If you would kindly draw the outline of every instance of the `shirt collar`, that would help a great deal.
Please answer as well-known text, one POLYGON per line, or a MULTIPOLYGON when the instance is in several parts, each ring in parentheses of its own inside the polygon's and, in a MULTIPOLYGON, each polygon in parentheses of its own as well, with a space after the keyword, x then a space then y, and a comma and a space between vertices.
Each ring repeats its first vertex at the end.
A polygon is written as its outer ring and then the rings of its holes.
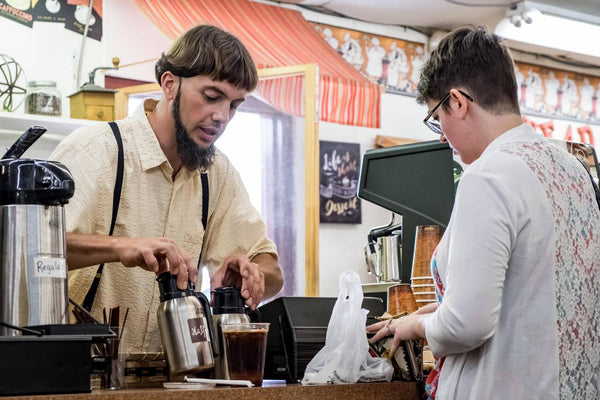
POLYGON ((543 137, 535 132, 529 124, 524 123, 505 132, 492 141, 487 147, 482 154, 480 158, 489 153, 493 151, 501 146, 506 143, 515 142, 521 142, 528 141, 526 142, 541 140, 543 137))
POLYGON ((172 170, 170 165, 150 124, 146 115, 146 111, 150 112, 156 107, 156 100, 148 98, 139 106, 131 116, 133 123, 133 127, 136 131, 134 136, 138 149, 141 164, 144 171, 166 164, 172 170))
MULTIPOLYGON (((144 171, 157 167, 162 168, 166 176, 172 176, 173 169, 162 149, 154 131, 149 122, 146 114, 152 112, 155 108, 158 101, 148 97, 135 111, 131 117, 134 122, 133 127, 139 131, 134 135, 138 147, 141 165, 144 171)), ((186 167, 182 167, 177 176, 185 180, 189 179, 201 173, 199 169, 190 172, 186 167)))

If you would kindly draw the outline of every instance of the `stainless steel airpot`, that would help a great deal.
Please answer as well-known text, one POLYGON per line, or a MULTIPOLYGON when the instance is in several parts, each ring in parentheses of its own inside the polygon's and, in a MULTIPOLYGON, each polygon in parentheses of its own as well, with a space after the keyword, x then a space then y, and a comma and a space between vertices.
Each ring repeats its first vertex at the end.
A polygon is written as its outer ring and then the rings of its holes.
POLYGON ((74 182, 67 168, 59 162, 19 158, 46 130, 42 126, 32 126, 7 150, 0 162, 0 336, 11 336, 21 334, 15 327, 68 323, 68 302, 64 205, 74 193, 74 182))

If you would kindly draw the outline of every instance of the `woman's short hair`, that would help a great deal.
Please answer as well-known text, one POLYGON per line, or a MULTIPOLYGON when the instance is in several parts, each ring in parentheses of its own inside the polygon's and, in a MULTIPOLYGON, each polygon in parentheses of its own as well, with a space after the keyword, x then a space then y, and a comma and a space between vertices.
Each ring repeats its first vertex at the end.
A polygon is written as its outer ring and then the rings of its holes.
POLYGON ((155 65, 155 76, 160 85, 162 74, 168 70, 179 77, 207 76, 216 81, 225 81, 248 92, 252 92, 258 86, 258 73, 250 54, 240 40, 231 34, 217 27, 209 25, 199 25, 187 31, 175 41, 167 53, 163 53, 155 65))
POLYGON ((417 101, 422 104, 430 99, 440 100, 449 93, 451 88, 464 88, 483 109, 495 114, 510 112, 519 113, 519 109, 514 64, 507 47, 501 43, 498 36, 486 32, 485 28, 469 26, 456 29, 443 38, 437 47, 432 51, 428 60, 421 71, 421 77, 418 87, 417 101))

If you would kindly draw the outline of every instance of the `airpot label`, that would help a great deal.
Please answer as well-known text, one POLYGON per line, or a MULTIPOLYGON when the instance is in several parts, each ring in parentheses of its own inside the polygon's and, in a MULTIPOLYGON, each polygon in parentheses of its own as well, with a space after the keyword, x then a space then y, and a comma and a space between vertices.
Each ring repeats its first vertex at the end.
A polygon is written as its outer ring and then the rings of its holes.
POLYGON ((205 318, 194 318, 188 319, 188 323, 190 331, 191 339, 192 343, 205 342, 207 341, 206 332, 206 323, 205 318))
POLYGON ((67 273, 66 260, 63 258, 41 257, 34 258, 33 273, 34 277, 45 278, 67 278, 67 273))

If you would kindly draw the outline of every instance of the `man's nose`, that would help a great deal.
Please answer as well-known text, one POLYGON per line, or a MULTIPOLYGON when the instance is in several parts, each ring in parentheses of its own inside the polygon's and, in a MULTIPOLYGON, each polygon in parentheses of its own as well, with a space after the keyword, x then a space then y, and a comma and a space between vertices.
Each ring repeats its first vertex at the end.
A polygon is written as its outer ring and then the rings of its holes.
POLYGON ((214 121, 222 123, 226 123, 229 122, 230 116, 230 108, 229 103, 225 102, 223 102, 217 106, 216 107, 213 113, 212 117, 214 121))

